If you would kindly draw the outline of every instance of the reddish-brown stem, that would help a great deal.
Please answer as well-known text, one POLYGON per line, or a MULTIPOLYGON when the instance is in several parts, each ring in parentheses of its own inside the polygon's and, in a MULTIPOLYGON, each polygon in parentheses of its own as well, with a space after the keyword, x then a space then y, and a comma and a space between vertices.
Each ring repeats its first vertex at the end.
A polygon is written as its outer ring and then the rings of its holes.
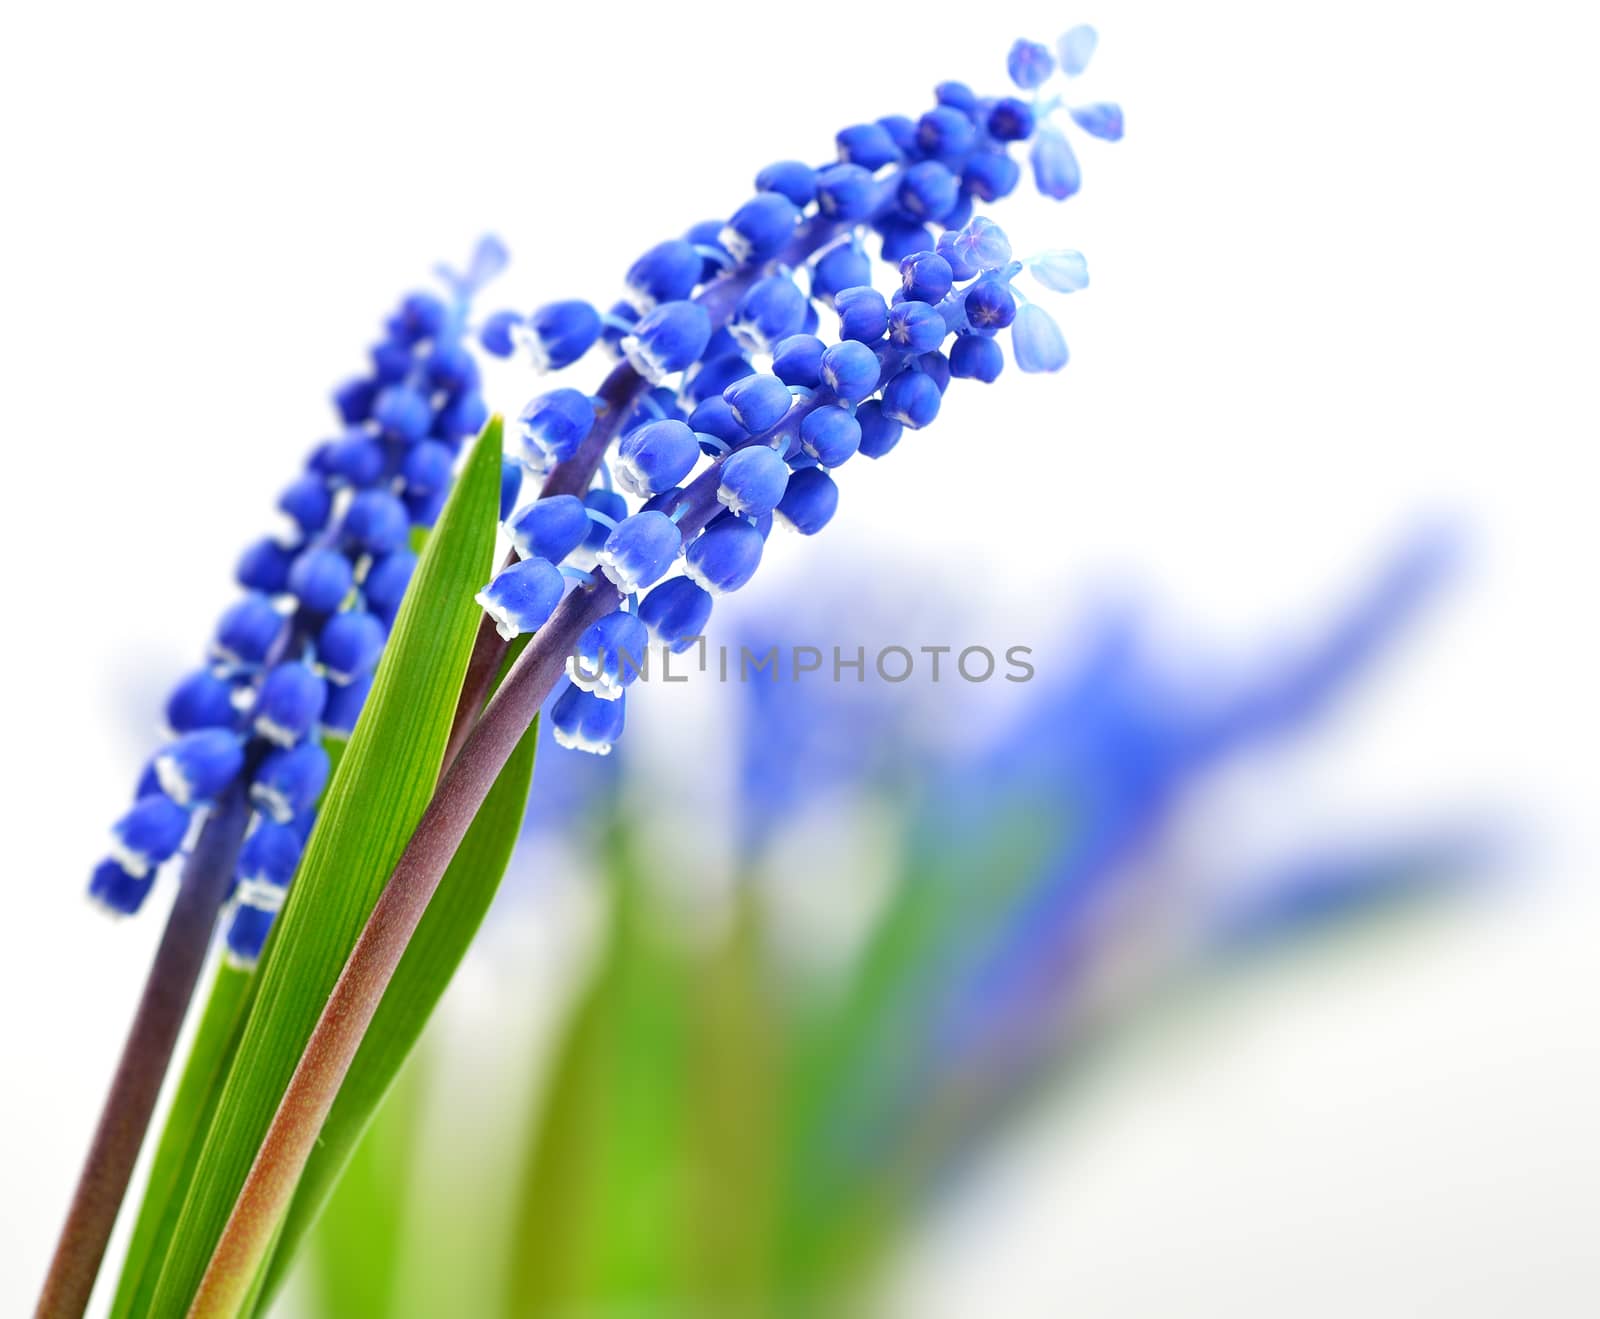
POLYGON ((36 1308, 41 1319, 76 1319, 85 1311, 207 951, 221 905, 226 898, 249 813, 242 780, 229 790, 208 817, 183 870, 180 886, 127 1037, 36 1308))
MULTIPOLYGON (((233 1316, 245 1301, 331 1106, 382 997, 452 857, 503 766, 562 673, 566 657, 584 630, 619 604, 618 593, 610 583, 598 578, 568 596, 513 666, 478 720, 473 721, 503 660, 506 645, 486 619, 476 638, 436 791, 350 955, 308 1043, 244 1183, 191 1307, 190 1316, 233 1316)), ((577 453, 551 470, 539 497, 586 493, 609 445, 648 389, 648 382, 627 364, 613 368, 598 392, 599 416, 577 453)), ((750 268, 722 276, 697 295, 718 326, 726 323, 740 294, 759 271, 750 268)), ((782 257, 794 264, 835 236, 839 227, 818 217, 799 228, 782 257)), ((694 485, 684 528, 699 529, 714 507, 715 476, 705 475, 694 485)))
POLYGON ((562 673, 567 654, 584 629, 618 606, 619 596, 611 583, 598 579, 571 593, 515 663, 447 769, 346 963, 311 1036, 246 1179, 191 1306, 190 1316, 233 1316, 245 1300, 353 1058, 405 950, 462 838, 510 755, 562 673))
MULTIPOLYGON (((597 396, 602 406, 593 428, 578 452, 552 469, 540 490, 539 499, 565 494, 583 495, 587 491, 610 443, 649 385, 628 365, 622 364, 615 367, 603 383, 597 396)), ((485 615, 475 638, 442 764, 448 766, 460 751, 490 693, 505 656, 508 644, 500 635, 492 619, 485 615)), ((518 561, 514 550, 508 553, 501 570, 518 561)))

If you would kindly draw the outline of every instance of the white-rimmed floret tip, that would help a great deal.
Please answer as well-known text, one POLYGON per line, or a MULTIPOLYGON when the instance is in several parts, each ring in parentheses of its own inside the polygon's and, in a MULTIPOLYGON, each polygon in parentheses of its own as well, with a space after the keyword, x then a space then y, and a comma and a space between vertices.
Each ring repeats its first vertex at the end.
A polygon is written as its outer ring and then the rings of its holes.
POLYGON ((147 897, 154 883, 155 870, 147 870, 142 876, 128 873, 115 859, 107 859, 99 864, 92 873, 89 888, 89 898, 104 910, 116 916, 127 916, 137 912, 147 897))
POLYGON ((839 495, 837 486, 828 474, 819 468, 807 468, 793 472, 784 496, 775 510, 774 520, 788 529, 807 535, 814 535, 825 527, 837 510, 839 495))
POLYGON ((607 700, 568 681, 562 688, 549 709, 554 739, 563 748, 599 755, 608 755, 621 735, 624 726, 626 697, 607 700))
POLYGON ((764 548, 764 540, 758 529, 742 519, 730 516, 713 523, 688 547, 685 558, 685 573, 691 580, 714 596, 736 591, 750 580, 759 566, 764 548))
POLYGON ((761 192, 738 208, 719 232, 719 243, 739 265, 764 263, 778 255, 792 236, 801 218, 801 210, 789 198, 778 192, 761 192))
POLYGON ((245 756, 240 737, 225 729, 204 729, 177 738, 155 757, 154 769, 162 791, 180 806, 194 807, 211 803, 236 779, 244 765, 245 756))
POLYGON ((290 661, 275 666, 265 675, 257 692, 251 726, 257 735, 278 746, 291 746, 310 735, 321 718, 328 694, 328 683, 312 666, 300 661, 290 661))
POLYGON ((647 671, 649 634, 645 624, 633 612, 617 611, 603 618, 586 630, 568 658, 566 668, 568 677, 574 685, 605 700, 619 700, 626 687, 647 671))
POLYGON ((700 358, 711 338, 712 327, 708 313, 700 304, 688 301, 676 301, 660 305, 639 320, 633 331, 621 341, 621 348, 629 364, 650 383, 659 383, 668 376, 683 371, 700 358))
POLYGON ((560 570, 547 560, 539 558, 527 558, 508 565, 474 598, 495 625, 498 633, 504 640, 511 640, 522 634, 535 632, 546 623, 562 599, 565 581, 560 570))
POLYGON ((542 498, 514 513, 507 527, 513 546, 523 558, 542 558, 554 564, 560 564, 582 544, 591 526, 588 510, 583 500, 574 495, 557 495, 542 498))
POLYGON ((703 634, 713 608, 713 601, 709 592, 686 576, 675 576, 661 583, 644 596, 640 604, 639 617, 649 630, 650 638, 673 653, 683 653, 703 634))
POLYGON ((571 458, 593 428, 595 417, 593 400, 576 389, 560 388, 535 397, 524 406, 518 417, 519 455, 528 469, 536 475, 543 475, 557 463, 571 458))
POLYGON ((640 257, 629 269, 625 278, 625 299, 642 316, 660 304, 687 299, 701 281, 705 258, 694 244, 685 239, 674 239, 658 244, 640 257))
POLYGON ((682 537, 676 524, 666 515, 657 511, 644 511, 627 518, 611 533, 597 557, 598 567, 623 595, 633 594, 655 583, 672 565, 682 547, 682 537))
POLYGON ((269 753, 256 771, 250 787, 250 801, 267 817, 283 825, 314 807, 328 779, 331 768, 327 752, 319 742, 309 741, 290 748, 282 748, 269 753))
POLYGON ((130 875, 140 878, 176 854, 182 845, 189 829, 191 816, 188 811, 162 792, 141 797, 113 826, 110 856, 130 875))
POLYGON ((238 666, 259 665, 267 658, 283 633, 286 625, 285 616, 271 597, 255 592, 228 609, 219 621, 212 641, 211 652, 214 658, 238 666))
POLYGON ((717 500, 733 514, 760 517, 772 512, 782 497, 789 478, 788 466, 777 452, 765 445, 754 445, 734 452, 720 465, 717 500))
POLYGON ((383 623, 374 615, 357 608, 333 615, 323 624, 316 637, 316 657, 329 681, 337 685, 345 685, 365 676, 375 669, 387 637, 387 631, 383 623))
POLYGON ((511 326, 508 332, 513 342, 524 348, 536 370, 542 372, 561 369, 578 360, 600 337, 602 326, 600 313, 590 304, 581 300, 562 300, 539 307, 524 323, 511 326))
POLYGON ((639 425, 623 436, 619 444, 613 474, 618 484, 635 496, 648 499, 675 486, 692 470, 700 456, 700 445, 695 433, 683 420, 664 418, 639 425))
POLYGON ((238 722, 241 692, 246 702, 254 700, 247 685, 207 667, 197 670, 181 681, 173 690, 164 709, 164 727, 170 737, 207 728, 233 728, 238 722))

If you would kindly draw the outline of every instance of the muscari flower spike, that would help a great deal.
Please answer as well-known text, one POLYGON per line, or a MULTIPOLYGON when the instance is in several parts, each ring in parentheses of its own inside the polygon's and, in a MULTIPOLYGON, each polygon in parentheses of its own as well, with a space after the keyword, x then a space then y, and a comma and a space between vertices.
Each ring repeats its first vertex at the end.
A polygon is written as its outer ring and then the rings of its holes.
POLYGON ((514 512, 506 529, 521 561, 500 574, 478 597, 506 636, 536 629, 551 617, 563 586, 598 568, 624 596, 646 592, 635 608, 610 615, 580 639, 549 714, 559 744, 604 753, 621 733, 623 676, 615 658, 643 635, 674 652, 692 646, 707 624, 714 596, 741 588, 758 568, 772 523, 813 536, 834 518, 841 494, 833 472, 858 453, 875 460, 936 419, 951 379, 994 382, 1004 370, 1003 335, 1021 371, 1058 371, 1068 356, 1055 320, 1015 284, 1025 273, 1051 293, 1073 293, 1088 283, 1082 256, 1061 250, 1018 261, 1001 227, 975 209, 1011 194, 1024 172, 1012 152, 1029 152, 1038 190, 1059 200, 1079 190, 1078 166, 1058 120, 1110 141, 1121 135, 1121 112, 1110 105, 1065 105, 1054 80, 1081 75, 1096 44, 1092 28, 1065 33, 1055 48, 1019 41, 1006 63, 1020 94, 983 98, 961 83, 940 84, 935 106, 917 119, 893 115, 840 130, 832 162, 778 161, 756 174, 756 195, 723 220, 708 220, 649 249, 625 271, 622 299, 608 309, 568 299, 523 316, 503 311, 485 321, 480 339, 497 356, 523 342, 541 369, 560 369, 597 345, 619 362, 597 395, 562 387, 536 397, 522 413, 519 457, 532 473, 546 477, 548 494, 514 512), (892 299, 872 286, 871 236, 896 276, 892 299))
MULTIPOLYGON (((275 501, 283 523, 275 533, 255 541, 238 560, 234 575, 246 594, 221 616, 208 647, 208 663, 181 680, 165 703, 164 723, 171 740, 154 756, 132 808, 113 827, 110 854, 92 873, 89 896, 112 913, 131 914, 142 906, 162 864, 179 856, 212 805, 237 792, 257 808, 237 862, 235 900, 227 935, 228 956, 240 965, 253 965, 299 860, 329 768, 323 736, 349 736, 371 685, 372 675, 416 564, 409 538, 435 521, 451 486, 458 451, 488 420, 470 338, 469 314, 478 291, 505 263, 505 250, 495 239, 479 243, 465 271, 439 270, 447 293, 416 292, 404 298, 385 322, 366 371, 333 392, 338 432, 312 450, 301 473, 275 501)), ((552 359, 575 350, 583 326, 567 323, 551 333, 552 359)), ((516 324, 505 319, 481 327, 483 337, 508 344, 516 324)))

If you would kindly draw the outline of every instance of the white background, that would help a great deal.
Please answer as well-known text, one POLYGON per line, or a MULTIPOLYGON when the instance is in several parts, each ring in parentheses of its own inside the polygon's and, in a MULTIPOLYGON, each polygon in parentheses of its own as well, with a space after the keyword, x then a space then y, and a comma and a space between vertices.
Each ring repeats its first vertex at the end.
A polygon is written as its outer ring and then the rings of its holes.
MULTIPOLYGON (((159 3, 12 6, 0 32, 4 418, 4 906, 0 908, 0 1311, 20 1313, 39 1277, 159 920, 110 927, 83 905, 81 887, 142 757, 165 679, 190 665, 229 592, 230 563, 326 421, 325 389, 353 369, 392 298, 491 226, 513 247, 510 302, 612 294, 637 250, 739 202, 767 159, 825 156, 837 126, 891 111, 917 112, 947 76, 998 90, 1009 41, 1092 20, 1103 37, 1083 93, 1126 105, 1128 140, 1082 146, 1085 192, 1062 209, 1018 203, 1007 222, 1019 249, 1083 248, 1095 283, 1059 308, 1075 357, 1065 376, 954 389, 941 422, 880 464, 846 469, 838 542, 918 559, 908 591, 966 580, 1052 618, 1099 581, 1137 582, 1206 632, 1244 639, 1308 618, 1419 513, 1449 512, 1475 530, 1472 582, 1338 747, 1342 792, 1396 819, 1415 803, 1495 803, 1524 837, 1524 898, 1443 925, 1393 950, 1360 977, 1309 973, 1228 1019, 1192 1057, 1117 1078, 998 1167, 976 1207, 942 1222, 907 1270, 907 1314, 1592 1314, 1600 1307, 1597 992, 1595 625, 1596 116, 1592 18, 1580 4, 1101 4, 1082 12, 1041 5, 186 5, 159 3)), ((771 576, 803 579, 802 545, 771 576)))

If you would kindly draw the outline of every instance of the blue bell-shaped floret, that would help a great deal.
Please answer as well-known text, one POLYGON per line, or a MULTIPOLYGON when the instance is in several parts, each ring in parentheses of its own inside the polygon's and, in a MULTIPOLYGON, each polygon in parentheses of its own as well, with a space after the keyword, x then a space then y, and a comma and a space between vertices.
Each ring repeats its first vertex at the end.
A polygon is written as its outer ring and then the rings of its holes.
POLYGON ((238 721, 239 711, 235 702, 236 684, 218 675, 208 668, 202 668, 192 673, 175 687, 168 699, 165 709, 165 724, 173 734, 183 734, 207 728, 232 728, 238 721))
POLYGON ((758 372, 728 386, 722 395, 742 427, 752 435, 759 434, 778 424, 787 413, 793 401, 793 396, 787 386, 775 376, 758 372))
POLYGON ((392 626, 418 561, 417 555, 407 547, 396 550, 380 559, 369 568, 361 584, 362 599, 368 610, 378 617, 386 626, 392 626))
POLYGON ((712 611, 713 601, 710 594, 687 577, 677 576, 663 582, 650 591, 640 603, 639 616, 655 640, 674 653, 680 653, 690 647, 703 633, 712 611))
POLYGON ((784 498, 775 510, 775 520, 804 535, 815 535, 831 520, 838 506, 838 488, 828 474, 819 468, 806 468, 792 474, 784 498))
POLYGON ((598 566, 623 594, 632 594, 658 581, 671 566, 682 546, 682 539, 677 525, 663 513, 652 511, 635 514, 623 520, 609 536, 597 557, 598 566))
POLYGON ((177 853, 189 829, 191 818, 190 813, 162 792, 140 798, 114 825, 111 856, 130 876, 141 877, 177 853))
POLYGON ((561 602, 565 580, 559 569, 543 558, 520 559, 504 568, 474 597, 494 623, 499 634, 507 640, 542 627, 561 602))
POLYGON ((730 218, 719 233, 719 243, 739 265, 758 264, 776 257, 793 234, 801 216, 799 208, 779 192, 762 192, 741 206, 730 218))
POLYGON ((576 495, 557 495, 539 499, 514 515, 508 526, 513 545, 523 558, 540 558, 559 565, 582 543, 591 526, 587 506, 576 495))
POLYGON ((354 586, 354 569, 346 555, 336 550, 321 548, 308 548, 295 559, 289 574, 288 588, 302 607, 314 613, 332 613, 340 607, 354 586))
POLYGON ((712 327, 709 315, 697 302, 675 301, 661 304, 639 320, 632 333, 621 341, 622 352, 635 370, 654 385, 668 376, 684 370, 700 358, 710 340, 712 327))
POLYGON ((139 910, 151 889, 156 872, 152 869, 139 876, 129 874, 117 861, 108 859, 100 864, 93 872, 89 888, 90 899, 117 916, 132 915, 139 910))
POLYGON ((567 662, 567 674, 575 685, 606 700, 614 700, 621 697, 625 688, 644 672, 647 666, 649 631, 637 615, 626 611, 617 611, 601 619, 584 632, 567 662))
POLYGON ((568 682, 550 707, 550 718, 555 739, 561 747, 600 755, 609 754, 622 732, 625 718, 625 698, 607 700, 568 682))
POLYGON ((701 280, 704 260, 693 244, 679 238, 658 244, 633 263, 625 278, 625 297, 642 315, 662 303, 687 299, 701 280))
POLYGON ((770 513, 782 497, 789 475, 788 467, 778 453, 765 445, 755 445, 733 452, 720 466, 717 500, 735 514, 757 517, 770 513))
POLYGON ((802 451, 824 467, 834 468, 846 461, 858 451, 861 441, 861 428, 856 418, 848 409, 840 407, 820 407, 805 417, 800 429, 800 446, 802 451))
POLYGON ((748 523, 736 518, 709 527, 687 548, 685 570, 690 579, 714 595, 729 593, 749 582, 759 565, 765 545, 760 532, 748 523))
POLYGON ((857 422, 861 429, 861 438, 859 450, 864 456, 875 459, 885 456, 898 444, 904 429, 901 423, 885 414, 880 400, 868 400, 858 406, 855 414, 857 422))
POLYGON ((191 807, 209 803, 217 798, 237 777, 244 765, 244 753, 237 735, 222 729, 204 729, 178 738, 157 755, 154 766, 162 791, 180 806, 191 807))
POLYGON ((386 639, 386 629, 375 615, 359 610, 351 610, 333 615, 323 626, 317 637, 316 654, 329 680, 340 685, 351 682, 371 671, 376 666, 386 639))
POLYGON ((263 760, 252 781, 250 795, 251 802, 267 816, 281 824, 286 824, 316 804, 330 773, 328 754, 318 741, 305 741, 293 747, 274 750, 263 760))
POLYGON ((278 746, 291 746, 309 735, 316 727, 321 718, 328 691, 328 682, 308 664, 298 660, 277 664, 265 675, 258 690, 251 721, 254 732, 278 746))
POLYGON ((847 402, 859 402, 877 390, 880 379, 881 365, 877 353, 865 343, 851 339, 844 339, 827 348, 822 357, 821 368, 822 380, 838 397, 847 402))
POLYGON ((935 419, 939 411, 941 396, 936 382, 927 374, 918 370, 906 369, 889 381, 882 394, 882 407, 885 415, 913 429, 924 427, 935 419))
POLYGON ((631 493, 642 498, 648 498, 678 484, 692 470, 700 455, 699 441, 686 422, 664 419, 639 425, 626 434, 619 443, 613 472, 618 484, 631 493))
POLYGON ((589 397, 576 389, 562 388, 538 396, 525 405, 519 417, 520 455, 526 466, 537 475, 543 474, 557 463, 571 458, 592 430, 595 418, 594 404, 589 397))
POLYGON ((589 303, 579 300, 565 300, 544 305, 535 311, 518 337, 526 346, 537 371, 559 370, 578 360, 600 336, 602 324, 598 311, 589 303))
POLYGON ((284 629, 285 619, 268 596, 253 593, 236 603, 220 618, 211 646, 212 654, 223 661, 247 666, 261 663, 272 650, 284 629))

